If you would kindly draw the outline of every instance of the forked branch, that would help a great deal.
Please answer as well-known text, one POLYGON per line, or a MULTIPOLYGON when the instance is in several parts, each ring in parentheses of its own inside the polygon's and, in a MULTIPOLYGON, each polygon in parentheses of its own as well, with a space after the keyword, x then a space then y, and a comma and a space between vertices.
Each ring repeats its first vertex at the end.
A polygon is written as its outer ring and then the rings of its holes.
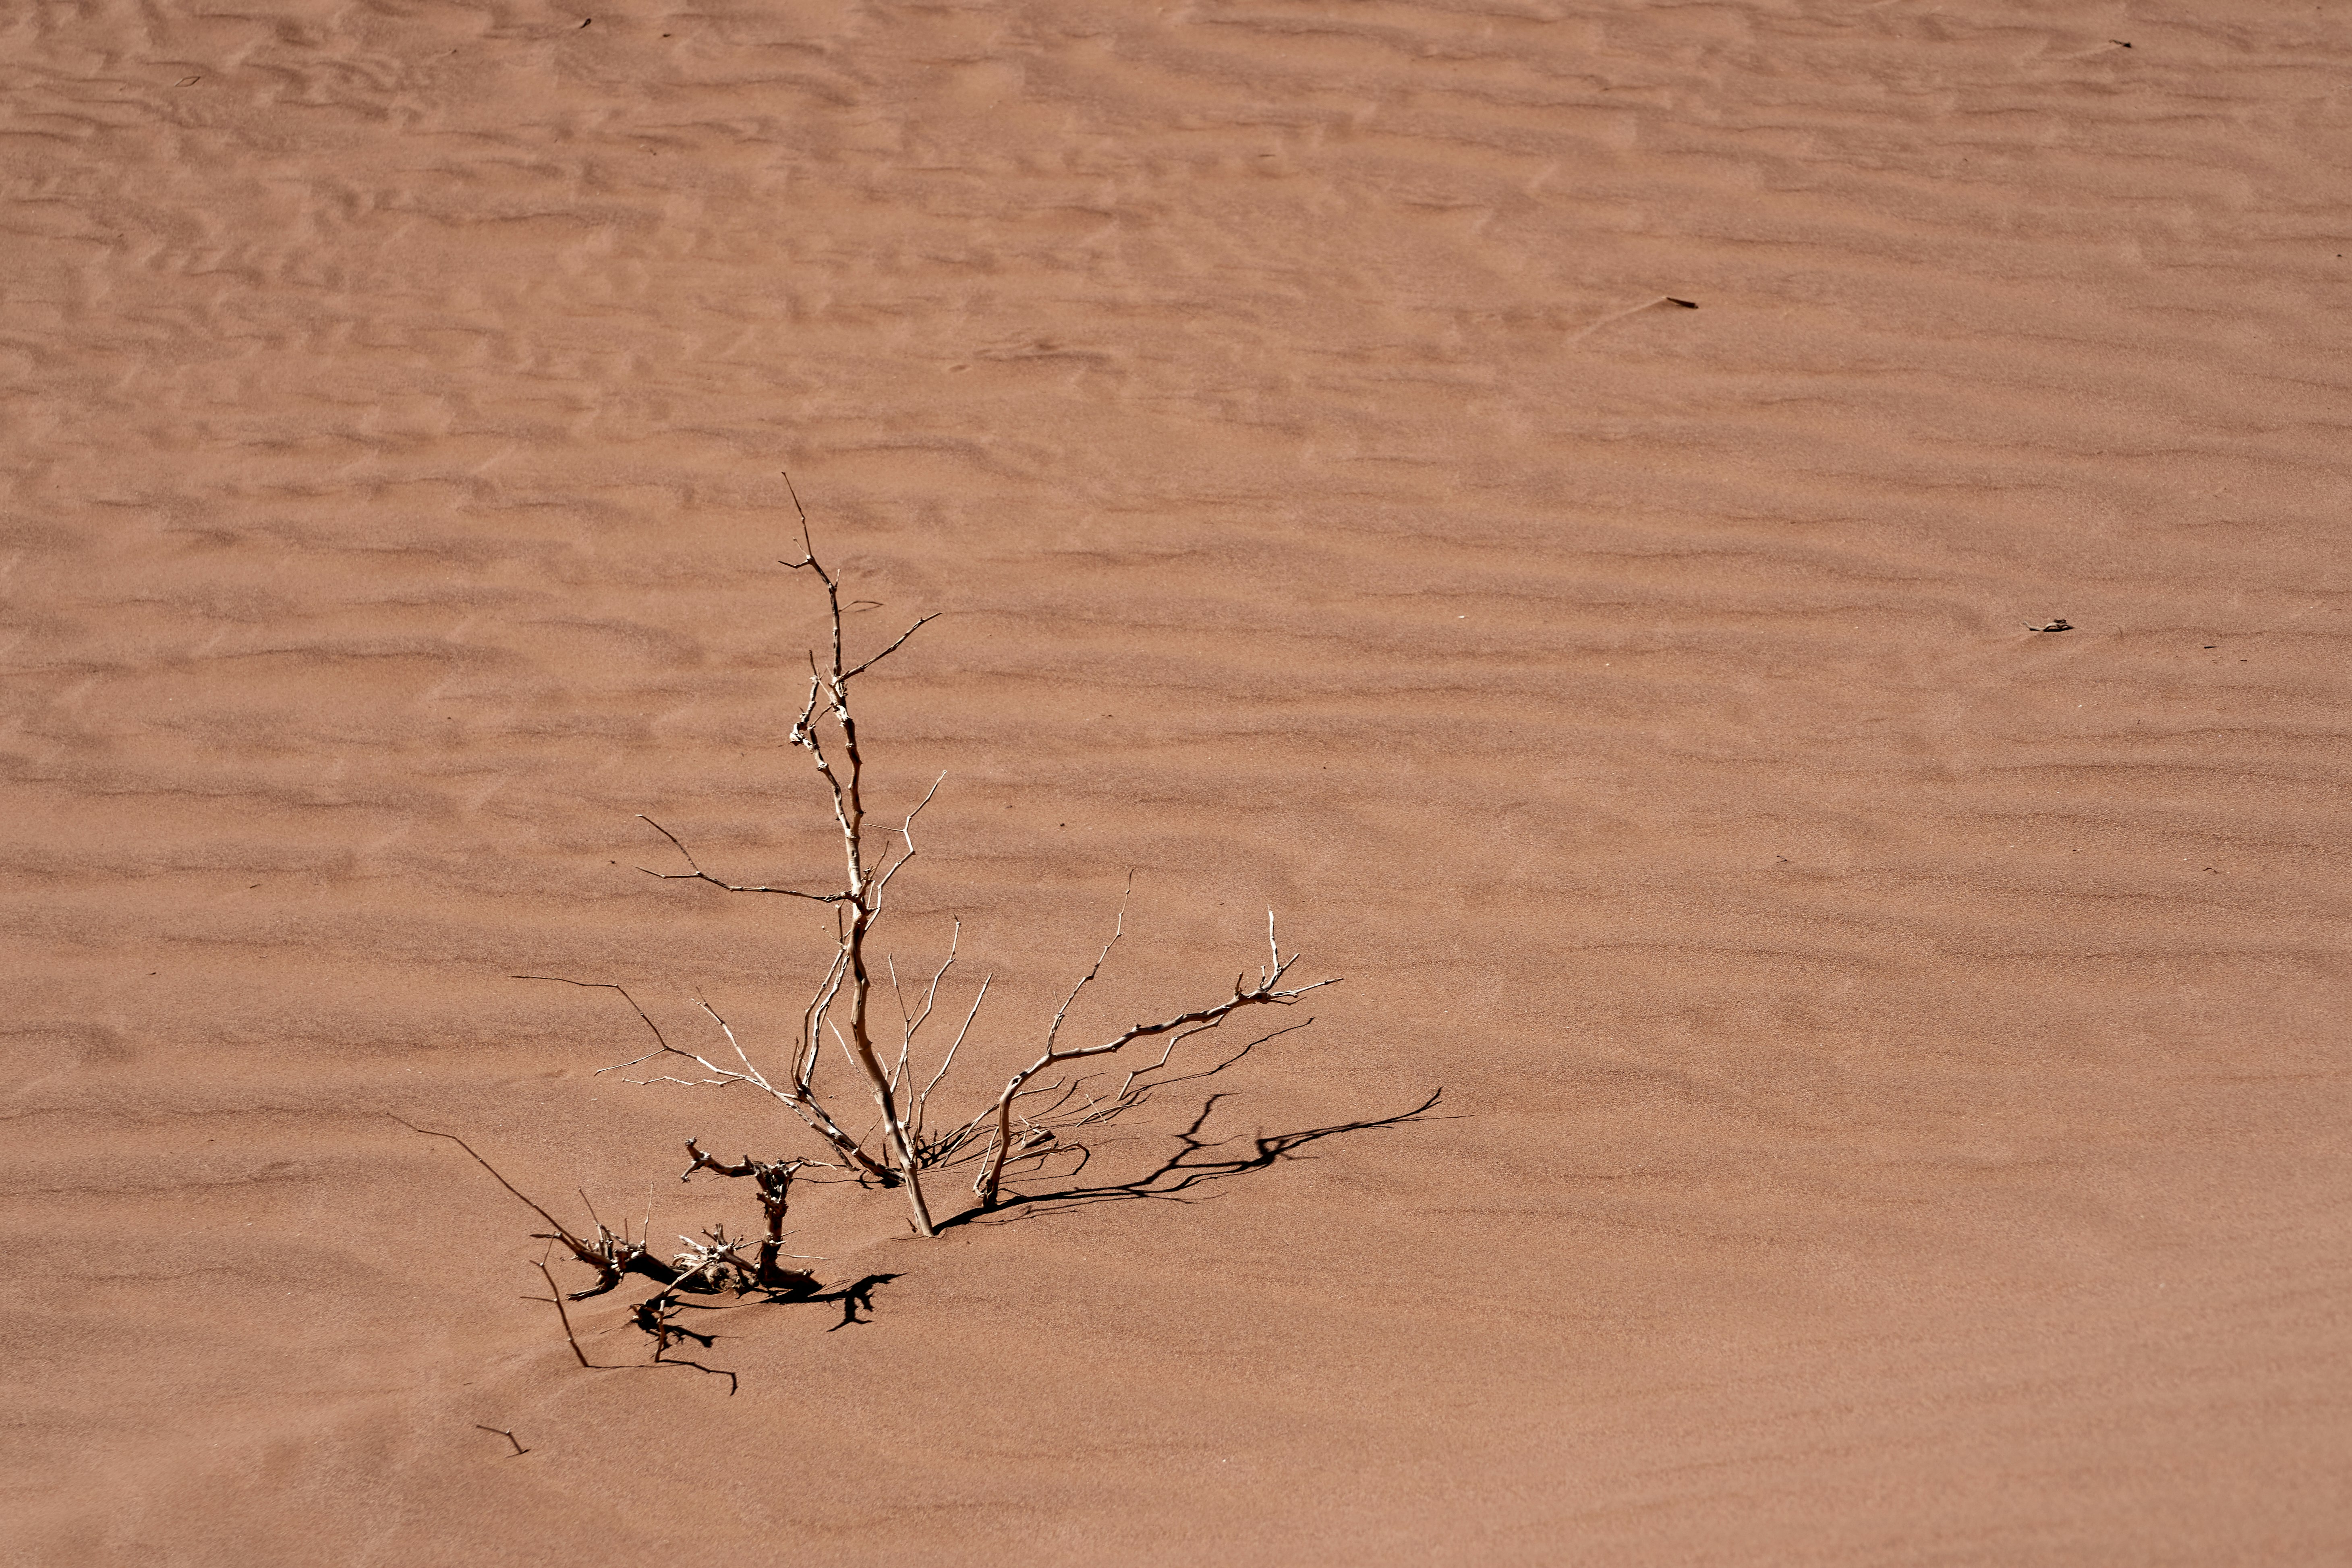
POLYGON ((625 1232, 613 1232, 591 1214, 597 1233, 593 1240, 574 1233, 538 1203, 520 1191, 465 1140, 453 1133, 422 1128, 394 1114, 391 1118, 414 1131, 455 1142, 508 1191, 553 1227, 550 1233, 533 1233, 533 1237, 562 1245, 580 1261, 596 1271, 599 1282, 588 1289, 571 1293, 567 1300, 577 1301, 605 1293, 617 1287, 625 1274, 636 1274, 667 1286, 677 1279, 677 1269, 652 1255, 643 1238, 633 1239, 625 1232))
POLYGON ((628 1082, 667 1082, 688 1087, 744 1085, 765 1094, 788 1107, 842 1155, 845 1167, 888 1185, 895 1184, 895 1174, 866 1153, 856 1139, 843 1130, 810 1089, 806 1058, 790 1082, 781 1087, 772 1082, 751 1061, 725 1019, 702 1000, 696 1003, 718 1026, 740 1064, 739 1068, 726 1068, 696 1052, 671 1044, 659 1026, 625 987, 610 982, 587 982, 562 976, 517 975, 516 979, 565 984, 585 989, 607 989, 618 994, 655 1037, 656 1048, 639 1057, 598 1069, 598 1073, 623 1071, 668 1056, 698 1066, 706 1076, 693 1080, 667 1075, 628 1082))
POLYGON ((1112 1055, 1139 1041, 1167 1036, 1171 1049, 1183 1039, 1215 1027, 1234 1013, 1257 1005, 1288 1005, 1315 990, 1339 983, 1336 978, 1287 988, 1282 983, 1300 955, 1281 956, 1271 910, 1268 915, 1269 961, 1255 985, 1237 978, 1231 997, 1208 1006, 1193 1009, 1157 1022, 1134 1024, 1108 1041, 1087 1047, 1062 1048, 1057 1038, 1069 1009, 1082 991, 1097 977, 1105 961, 1123 935, 1124 906, 1112 937, 1054 1016, 1041 1056, 1010 1078, 988 1117, 993 1120, 992 1139, 974 1188, 984 1209, 997 1205, 1005 1163, 1015 1148, 1013 1124, 1015 1104, 1034 1077, 1058 1064, 1112 1055))

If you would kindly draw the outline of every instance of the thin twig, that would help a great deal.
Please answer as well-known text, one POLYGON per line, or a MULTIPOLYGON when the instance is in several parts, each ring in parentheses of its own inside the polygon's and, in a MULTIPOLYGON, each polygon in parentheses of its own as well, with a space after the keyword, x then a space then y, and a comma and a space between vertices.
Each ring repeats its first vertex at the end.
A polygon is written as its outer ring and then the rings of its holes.
POLYGON ((857 676, 897 651, 920 628, 939 616, 939 611, 919 618, 887 647, 858 665, 842 674, 838 679, 844 682, 857 676))
POLYGON ((930 1094, 946 1075, 977 1016, 992 980, 992 973, 984 977, 963 1025, 943 1058, 938 1069, 917 1097, 914 1118, 918 1129, 921 1127, 930 1094))
MULTIPOLYGON (((1015 1153, 1012 1122, 1014 1103, 1029 1091, 1029 1079, 1057 1063, 1114 1054, 1139 1040, 1167 1035, 1191 1036, 1216 1026, 1235 1010, 1253 1005, 1290 1005, 1307 994, 1338 982, 1332 979, 1285 989, 1281 983, 1298 958, 1283 959, 1275 938, 1273 914, 1269 911, 1270 961, 1255 987, 1237 976, 1232 996, 1215 1005, 1192 1010, 1158 1022, 1136 1024, 1100 1045, 1063 1050, 1056 1042, 1068 1008, 1094 978, 1124 932, 1124 897, 1113 936, 1055 1015, 1041 1056, 1009 1079, 994 1106, 975 1121, 992 1120, 995 1124, 989 1152, 973 1188, 984 1209, 997 1204, 1005 1164, 1015 1153)), ((1033 1117, 1024 1154, 1039 1148, 1033 1117)), ((1070 1098, 1067 1093, 1041 1115, 1056 1110, 1070 1098)), ((1076 1113, 1085 1116, 1094 1101, 1076 1113)))
POLYGON ((456 1143, 507 1190, 557 1230, 560 1238, 577 1249, 589 1245, 574 1236, 554 1216, 513 1185, 467 1142, 456 1134, 419 1127, 394 1113, 386 1112, 391 1119, 420 1134, 446 1139, 456 1143))
POLYGON ((531 1451, 522 1446, 510 1429, 499 1428, 482 1424, 475 1424, 477 1429, 506 1436, 513 1447, 513 1454, 509 1457, 520 1457, 531 1451))
POLYGON ((702 870, 691 853, 674 833, 642 812, 638 819, 646 821, 677 847, 691 868, 688 871, 672 873, 657 871, 638 866, 640 871, 661 879, 698 879, 734 893, 757 893, 787 896, 826 904, 839 902, 849 895, 843 893, 813 893, 799 889, 764 885, 739 885, 728 883, 702 870))
POLYGON ((581 1367, 592 1370, 614 1370, 599 1366, 590 1362, 580 1344, 569 1319, 563 1292, 554 1280, 544 1260, 533 1264, 546 1279, 551 1291, 550 1300, 556 1308, 568 1342, 581 1367))

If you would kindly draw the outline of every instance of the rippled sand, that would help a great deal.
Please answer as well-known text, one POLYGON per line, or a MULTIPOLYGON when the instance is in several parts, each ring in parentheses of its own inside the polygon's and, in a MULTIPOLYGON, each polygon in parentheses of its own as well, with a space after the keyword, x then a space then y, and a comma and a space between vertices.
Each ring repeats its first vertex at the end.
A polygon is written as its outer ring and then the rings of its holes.
MULTIPOLYGON (((0 18, 0 563, 5 563, 6 1465, 7 1561, 45 1563, 2325 1563, 2352 1555, 2346 685, 2351 15, 2338 5, 1769 4, 716 4, 693 9, 29 0, 0 18), (731 1313, 705 1360, 737 1373, 581 1371, 542 1303, 530 1215, 419 1123, 462 1131, 543 1202, 677 1232, 756 1217, 744 1193, 677 1184, 679 1140, 791 1147, 752 1102, 593 1076, 638 1043, 612 997, 509 980, 545 973, 627 982, 681 1032, 704 994, 759 1046, 789 1032, 828 940, 823 913, 639 876, 672 865, 647 812, 738 880, 823 876, 834 855, 809 768, 782 743, 816 602, 793 574, 787 465, 856 596, 864 647, 942 612, 864 691, 878 804, 898 811, 945 772, 889 942, 908 964, 935 957, 958 915, 970 975, 995 972, 965 1098, 1013 1062, 1104 935, 1131 869, 1130 937, 1086 1029, 1209 996, 1257 955, 1266 905, 1335 988, 1314 1024, 1130 1119, 1088 1179, 1134 1181, 1216 1093, 1202 1137, 1249 1139, 1395 1114, 1444 1086, 1443 1120, 1334 1136, 1172 1202, 1112 1202, 909 1239, 887 1196, 814 1189, 794 1219, 829 1283, 887 1273, 860 1327, 824 1305, 731 1313)), ((643 1359, 611 1298, 576 1313, 596 1356, 643 1359)))

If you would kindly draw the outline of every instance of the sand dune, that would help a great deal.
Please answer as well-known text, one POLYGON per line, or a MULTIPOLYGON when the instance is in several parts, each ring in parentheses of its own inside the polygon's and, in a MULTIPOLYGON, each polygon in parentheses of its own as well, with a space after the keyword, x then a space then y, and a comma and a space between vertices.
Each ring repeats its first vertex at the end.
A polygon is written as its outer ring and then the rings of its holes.
MULTIPOLYGON (((2346 721, 2351 17, 2338 6, 2076 4, 742 4, 667 10, 287 0, 243 11, 91 0, 0 18, 0 314, 6 1021, 7 1561, 26 1563, 2339 1563, 2352 1551, 2346 721), (789 572, 788 464, 875 641, 941 614, 864 692, 877 796, 900 810, 944 772, 891 943, 996 973, 969 1093, 1022 1055, 1134 879, 1133 936, 1087 1028, 1210 993, 1256 954, 1266 905, 1337 987, 1307 1029, 1157 1103, 1097 1156, 1106 1183, 1148 1172, 1213 1093, 1204 1136, 1246 1139, 1393 1115, 1443 1085, 1442 1117, 1325 1140, 1172 1202, 1112 1202, 909 1238, 887 1195, 814 1188, 794 1219, 829 1283, 887 1274, 859 1327, 825 1305, 733 1313, 700 1373, 580 1371, 535 1290, 530 1217, 460 1156, 386 1115, 462 1131, 534 1194, 652 1215, 656 1236, 753 1215, 743 1194, 674 1181, 688 1132, 730 1151, 788 1142, 753 1103, 594 1077, 636 1041, 611 997, 510 981, 523 972, 625 980, 681 1030, 705 994, 753 1042, 787 1037, 828 942, 822 915, 651 879, 654 815, 730 875, 790 878, 834 853, 806 764, 782 742, 818 605, 789 572)), ((579 1317, 598 1355, 645 1354, 610 1300, 579 1317)))

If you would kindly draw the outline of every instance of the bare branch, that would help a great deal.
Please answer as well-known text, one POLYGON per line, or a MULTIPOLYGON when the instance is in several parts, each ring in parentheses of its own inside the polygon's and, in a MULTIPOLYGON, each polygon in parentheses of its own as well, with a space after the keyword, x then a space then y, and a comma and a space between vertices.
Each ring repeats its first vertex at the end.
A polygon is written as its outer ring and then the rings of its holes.
POLYGON ((929 1096, 948 1072, 957 1052, 967 1035, 983 1002, 992 978, 992 973, 984 977, 965 1021, 943 1058, 938 1069, 918 1096, 913 1117, 916 1126, 919 1130, 929 1096))
POLYGON ((589 1370, 608 1370, 590 1362, 580 1344, 571 1324, 563 1293, 543 1260, 533 1264, 546 1279, 551 1291, 550 1300, 555 1306, 569 1344, 580 1365, 589 1370))
POLYGON ((825 975, 803 1016, 802 1044, 795 1066, 794 1089, 804 1095, 808 1095, 823 1037, 824 1021, 848 966, 846 952, 837 950, 825 975))
POLYGON ((648 816, 638 814, 639 819, 646 821, 672 843, 686 858, 690 869, 685 872, 667 873, 638 866, 640 871, 661 879, 698 879, 730 892, 775 894, 830 904, 839 901, 849 896, 840 892, 821 894, 781 887, 729 884, 702 870, 691 853, 677 836, 648 816))
MULTIPOLYGON (((1055 1015, 1047 1032, 1045 1043, 1046 1058, 1050 1059, 1054 1057, 1055 1042, 1069 1008, 1087 986, 1095 981, 1109 954, 1124 936, 1124 919, 1129 893, 1124 891, 1115 921, 1114 934, 1105 944, 1088 971, 1079 979, 1055 1015)), ((1131 872, 1128 890, 1131 893, 1131 872)))
MULTIPOLYGON (((744 1073, 727 1075, 750 1083, 792 1108, 803 1121, 845 1155, 851 1166, 887 1181, 888 1173, 863 1151, 857 1142, 844 1132, 829 1111, 800 1083, 789 1090, 776 1089, 752 1066, 727 1022, 705 1001, 697 997, 697 1005, 716 1023, 744 1065, 744 1073)), ((711 1068, 722 1074, 726 1069, 711 1068)))
POLYGON ((881 907, 881 899, 890 881, 915 856, 916 848, 911 834, 911 824, 936 795, 946 775, 943 772, 934 782, 922 799, 907 814, 899 832, 904 844, 904 850, 898 860, 884 869, 878 880, 874 883, 871 907, 877 915, 881 907))
MULTIPOLYGON (((996 1122, 989 1153, 973 1187, 985 1208, 997 1203, 1005 1163, 1016 1153, 1013 1130, 1013 1106, 1027 1091, 1030 1079, 1058 1063, 1111 1055, 1139 1040, 1166 1036, 1191 1036, 1216 1026, 1236 1010, 1254 1005, 1289 1005, 1313 991, 1339 982, 1335 979, 1285 989, 1280 983, 1297 959, 1281 960, 1278 948, 1273 950, 1273 968, 1263 972, 1258 984, 1250 987, 1237 977, 1231 998, 1152 1023, 1138 1023, 1101 1044, 1071 1049, 1061 1048, 1056 1041, 1068 1007, 1093 979, 1123 932, 1124 900, 1120 921, 1113 937, 1055 1016, 1040 1058, 1011 1077, 992 1112, 982 1113, 996 1122)), ((1042 1115, 1059 1110, 1070 1097, 1066 1094, 1042 1115)), ((1083 1106, 1075 1115, 1098 1121, 1083 1106)), ((1041 1131, 1031 1117, 1030 1139, 1041 1131)), ((1124 1091, 1112 1103, 1126 1099, 1124 1091)))
POLYGON ((515 976, 520 979, 551 981, 590 989, 610 989, 619 994, 656 1037, 657 1049, 630 1061, 598 1069, 598 1073, 617 1071, 661 1055, 675 1056, 700 1067, 709 1077, 694 1081, 666 1076, 638 1082, 668 1082, 683 1087, 725 1087, 738 1082, 770 1096, 794 1110, 805 1124, 842 1152, 850 1164, 886 1183, 891 1178, 888 1169, 866 1153, 807 1089, 804 1074, 790 1089, 781 1089, 772 1083, 749 1058, 726 1020, 699 997, 695 1003, 717 1025, 741 1064, 740 1070, 725 1068, 696 1052, 671 1044, 659 1027, 628 991, 618 984, 586 982, 559 976, 515 976))
POLYGON ((511 1184, 467 1142, 454 1133, 421 1128, 394 1113, 386 1112, 392 1119, 419 1134, 446 1139, 456 1143, 493 1177, 498 1183, 555 1229, 558 1237, 577 1253, 590 1245, 574 1235, 551 1214, 511 1184))
POLYGON ((620 994, 653 1034, 659 1047, 655 1055, 673 1050, 660 1028, 624 987, 614 983, 583 982, 567 977, 533 975, 513 975, 516 980, 559 983, 587 989, 610 989, 620 994))
POLYGON ((897 651, 922 626, 939 616, 939 611, 919 618, 895 640, 882 650, 838 677, 838 680, 844 683, 865 671, 897 651))
MULTIPOLYGON (((803 566, 812 566, 815 564, 808 519, 787 468, 780 471, 784 479, 800 521, 803 537, 804 555, 801 563, 780 563, 796 570, 803 566)), ((823 568, 818 568, 821 576, 823 568)))
POLYGON ((894 1092, 901 1089, 914 1038, 934 1011, 939 987, 945 975, 955 963, 960 942, 961 921, 953 921, 949 952, 928 984, 919 1011, 911 1013, 907 1005, 895 966, 895 957, 886 960, 893 992, 902 1017, 902 1045, 889 1079, 894 1092))
POLYGON ((521 1457, 530 1451, 520 1444, 511 1429, 500 1428, 477 1423, 475 1428, 507 1437, 513 1448, 513 1453, 509 1457, 521 1457))
POLYGON ((948 953, 926 986, 924 1000, 919 1010, 907 1020, 907 1030, 909 1036, 919 1032, 928 1020, 935 1006, 938 989, 945 975, 957 961, 961 923, 959 920, 951 922, 950 946, 948 953))
MULTIPOLYGON (((1180 1083, 1193 1081, 1213 1076, 1242 1059, 1257 1047, 1283 1036, 1304 1029, 1316 1022, 1312 1016, 1300 1022, 1272 1030, 1250 1041, 1211 1068, 1172 1079, 1161 1079, 1145 1087, 1146 1094, 1180 1083)), ((1118 1099, 1125 1099, 1135 1079, 1142 1074, 1158 1070, 1165 1067, 1175 1044, 1192 1037, 1188 1034, 1171 1042, 1169 1051, 1153 1066, 1132 1071, 1123 1084, 1118 1099)))
POLYGON ((889 976, 893 996, 898 1006, 902 1020, 902 1039, 900 1051, 889 1075, 890 1085, 894 1092, 900 1089, 910 1052, 915 1027, 913 1020, 908 1010, 899 980, 895 966, 895 955, 886 956, 886 967, 889 976))
MULTIPOLYGON (((1266 1168, 1299 1156, 1300 1149, 1336 1136, 1420 1124, 1442 1100, 1442 1089, 1411 1110, 1385 1116, 1251 1138, 1249 1151, 1223 1156, 1217 1152, 1238 1140, 1208 1141, 1200 1135, 1223 1095, 1211 1095, 1190 1124, 1176 1134, 1179 1149, 1156 1168, 1138 1177, 1102 1185, 1017 1195, 1004 1206, 1025 1205, 1032 1214, 1061 1212, 1101 1203, 1126 1201, 1188 1202, 1183 1194, 1195 1187, 1266 1168)), ((976 1207, 952 1218, 950 1226, 978 1222, 992 1211, 976 1207)))

